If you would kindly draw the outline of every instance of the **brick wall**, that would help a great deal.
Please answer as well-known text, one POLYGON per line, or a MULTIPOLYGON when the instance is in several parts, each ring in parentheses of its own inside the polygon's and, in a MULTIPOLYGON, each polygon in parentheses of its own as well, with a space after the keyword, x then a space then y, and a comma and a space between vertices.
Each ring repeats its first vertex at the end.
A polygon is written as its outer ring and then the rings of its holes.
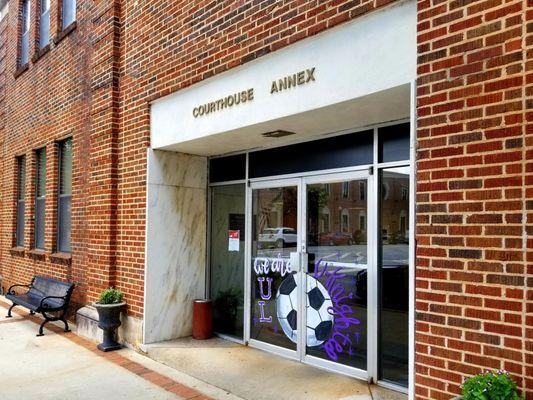
MULTIPOLYGON (((1 15, 0 28, 0 149, 3 149, 4 144, 5 126, 5 99, 6 77, 5 69, 6 61, 7 37, 7 19, 5 15, 1 15)), ((1 167, 3 164, 3 152, 0 150, 0 182, 3 182, 3 168, 1 167)), ((2 210, 3 198, 3 194, 0 190, 0 210, 2 210)), ((3 237, 0 230, 0 248, 3 248, 3 237)), ((0 249, 0 265, 2 265, 2 252, 0 249)), ((1 12, 6 12, 8 8, 4 8, 1 12)), ((0 269, 0 275, 2 275, 2 271, 0 269)))
POLYGON ((3 174, 1 183, 3 202, 0 216, 2 243, 1 252, 2 256, 1 273, 4 277, 3 287, 7 287, 14 282, 28 282, 32 275, 41 274, 75 282, 77 287, 74 297, 75 303, 83 303, 85 299, 85 252, 87 240, 85 227, 86 211, 85 204, 86 182, 89 175, 87 145, 89 118, 90 92, 87 84, 89 74, 88 67, 92 49, 89 38, 89 1, 79 1, 77 27, 55 44, 54 39, 59 39, 59 17, 57 0, 51 1, 50 32, 52 39, 49 51, 37 56, 37 27, 38 1, 31 1, 30 61, 26 70, 21 74, 17 65, 20 21, 20 1, 10 0, 10 10, 6 20, 8 40, 5 59, 6 98, 5 103, 5 132, 1 158, 3 174), (56 233, 58 154, 57 141, 70 136, 73 138, 74 157, 73 170, 72 229, 72 260, 62 255, 53 255, 56 251, 56 233), (34 150, 45 147, 47 156, 45 251, 41 253, 29 251, 34 247, 33 233, 35 158, 34 150), (26 154, 26 203, 25 244, 23 249, 14 249, 16 183, 15 182, 16 171, 15 156, 26 154))
POLYGON ((524 21, 532 16, 525 1, 419 0, 418 5, 418 126, 416 320, 416 396, 420 399, 446 399, 460 391, 459 386, 465 377, 487 369, 507 369, 522 387, 527 387, 529 398, 533 398, 532 309, 532 241, 527 235, 532 233, 532 137, 529 122, 533 118, 529 110, 532 78, 530 56, 532 26, 524 21))

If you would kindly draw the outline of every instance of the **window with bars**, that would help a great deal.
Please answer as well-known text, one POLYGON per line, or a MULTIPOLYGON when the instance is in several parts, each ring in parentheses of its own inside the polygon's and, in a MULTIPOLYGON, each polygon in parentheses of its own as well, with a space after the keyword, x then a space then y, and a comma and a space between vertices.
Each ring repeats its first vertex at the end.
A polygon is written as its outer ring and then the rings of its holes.
POLYGON ((29 41, 30 19, 30 0, 22 0, 21 21, 21 33, 20 52, 19 65, 20 67, 24 66, 28 64, 29 58, 29 41))
POLYGON ((59 180, 58 217, 57 248, 58 252, 71 252, 71 247, 70 243, 71 235, 71 204, 72 182, 72 139, 70 138, 59 143, 59 180))
POLYGON ((36 151, 36 178, 35 201, 35 248, 37 249, 44 250, 45 244, 45 204, 46 182, 46 151, 44 148, 36 151))
POLYGON ((49 44, 50 40, 50 0, 40 0, 40 7, 39 30, 39 49, 41 50, 49 44))
POLYGON ((62 5, 62 29, 65 29, 76 20, 76 0, 63 0, 62 5))
POLYGON ((24 218, 25 210, 25 194, 26 160, 25 156, 17 157, 17 192, 16 215, 16 223, 15 240, 16 246, 20 247, 24 247, 24 234, 25 216, 24 218))

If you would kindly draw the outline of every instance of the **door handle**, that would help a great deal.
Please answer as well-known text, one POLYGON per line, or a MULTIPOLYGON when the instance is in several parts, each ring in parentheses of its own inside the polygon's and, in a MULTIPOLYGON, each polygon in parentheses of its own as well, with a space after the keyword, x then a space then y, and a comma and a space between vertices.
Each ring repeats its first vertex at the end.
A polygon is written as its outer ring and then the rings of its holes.
POLYGON ((307 273, 308 269, 308 254, 304 252, 291 252, 290 255, 291 272, 298 272, 303 271, 301 272, 307 273))
POLYGON ((306 273, 310 274, 314 274, 315 270, 315 258, 316 258, 314 253, 306 253, 306 273))
POLYGON ((302 270, 303 273, 308 273, 309 266, 308 265, 308 253, 304 252, 300 253, 301 258, 302 270))

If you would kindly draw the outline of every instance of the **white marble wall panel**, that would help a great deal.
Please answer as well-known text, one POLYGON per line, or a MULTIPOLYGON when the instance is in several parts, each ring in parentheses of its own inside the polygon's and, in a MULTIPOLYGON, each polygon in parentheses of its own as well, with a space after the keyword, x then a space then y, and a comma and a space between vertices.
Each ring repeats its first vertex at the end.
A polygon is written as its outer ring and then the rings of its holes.
POLYGON ((148 165, 148 184, 167 185, 179 187, 187 187, 205 189, 207 184, 207 169, 206 158, 182 153, 178 153, 167 151, 149 150, 148 165))
POLYGON ((205 158, 175 153, 156 151, 149 151, 148 160, 149 169, 148 178, 146 255, 144 335, 144 343, 151 343, 190 335, 192 331, 192 300, 205 296, 206 228, 206 216, 207 212, 206 189, 207 164, 205 158))

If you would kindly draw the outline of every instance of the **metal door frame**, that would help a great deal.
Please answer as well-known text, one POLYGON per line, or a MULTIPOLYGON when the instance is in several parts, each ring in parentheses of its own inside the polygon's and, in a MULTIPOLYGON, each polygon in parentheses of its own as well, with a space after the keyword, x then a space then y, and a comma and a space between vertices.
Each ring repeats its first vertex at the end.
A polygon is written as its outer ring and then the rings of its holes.
MULTIPOLYGON (((297 241, 297 248, 301 248, 301 237, 299 233, 302 229, 301 224, 302 213, 301 204, 301 192, 302 182, 301 178, 287 178, 285 179, 279 179, 265 180, 258 182, 248 183, 246 193, 246 252, 245 257, 246 261, 245 270, 245 319, 244 323, 245 329, 245 340, 250 346, 296 360, 300 360, 299 347, 297 342, 296 350, 292 350, 260 341, 250 337, 251 333, 251 310, 252 266, 251 262, 252 256, 252 238, 253 200, 252 196, 253 190, 260 189, 279 188, 284 187, 295 186, 297 190, 297 230, 298 234, 297 241)), ((300 320, 298 319, 297 331, 301 332, 300 320)), ((298 296, 300 297, 301 286, 299 284, 298 289, 298 296)))
MULTIPOLYGON (((366 198, 367 206, 367 366, 366 370, 355 368, 306 354, 306 344, 305 335, 300 335, 300 353, 302 362, 318 367, 353 377, 366 380, 376 379, 377 366, 373 361, 377 360, 377 276, 376 263, 374 259, 375 247, 375 217, 370 195, 374 182, 370 169, 349 172, 325 174, 302 177, 302 219, 301 223, 302 229, 302 240, 301 252, 307 252, 307 208, 306 189, 309 184, 328 183, 365 180, 367 184, 367 194, 366 198)), ((301 326, 306 326, 306 314, 304 306, 306 302, 305 291, 301 292, 299 316, 302 320, 301 326)), ((303 288, 306 283, 303 272, 299 283, 303 288)))
POLYGON ((375 180, 370 168, 342 172, 326 173, 317 171, 315 175, 275 179, 264 179, 253 182, 249 181, 246 190, 246 209, 245 300, 244 339, 250 346, 305 363, 320 368, 357 378, 376 382, 378 369, 377 359, 378 323, 378 300, 376 246, 377 209, 370 200, 376 191, 375 180), (252 266, 251 262, 252 256, 252 199, 253 190, 260 189, 296 186, 297 190, 297 250, 302 253, 307 253, 307 206, 306 191, 307 185, 315 183, 328 183, 348 181, 366 180, 367 184, 367 281, 367 370, 362 370, 312 356, 306 354, 306 336, 303 329, 306 325, 306 319, 305 306, 306 302, 304 286, 306 282, 304 272, 301 268, 297 274, 299 306, 297 328, 299 333, 297 346, 295 351, 256 340, 251 338, 251 310, 252 266))

